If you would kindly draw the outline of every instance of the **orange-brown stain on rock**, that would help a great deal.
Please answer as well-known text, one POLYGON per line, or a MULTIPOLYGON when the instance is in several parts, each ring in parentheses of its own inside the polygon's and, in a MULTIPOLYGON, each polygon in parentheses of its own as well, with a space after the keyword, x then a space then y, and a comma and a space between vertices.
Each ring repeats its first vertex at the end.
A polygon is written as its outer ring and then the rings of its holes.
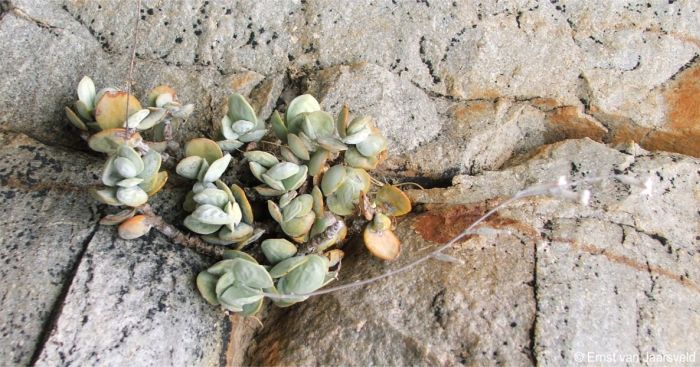
MULTIPOLYGON (((667 105, 666 122, 663 127, 656 129, 635 125, 632 121, 620 121, 614 125, 608 142, 613 144, 634 141, 644 148, 653 151, 659 150, 680 153, 700 158, 700 63, 696 62, 693 66, 681 72, 669 85, 664 94, 667 105)), ((595 110, 593 105, 590 110, 595 110)))
POLYGON ((565 136, 566 138, 573 139, 588 137, 596 141, 601 142, 608 131, 601 123, 590 117, 583 114, 575 107, 569 106, 558 108, 547 114, 550 129, 565 136))
POLYGON ((613 144, 627 143, 631 142, 635 142, 639 143, 643 141, 651 129, 644 127, 636 126, 630 123, 621 123, 613 129, 613 133, 609 142, 613 144))
POLYGON ((559 106, 559 104, 557 100, 552 98, 535 98, 530 101, 531 105, 543 111, 548 112, 554 109, 559 106))
POLYGON ((486 113, 484 112, 489 112, 493 113, 494 105, 492 102, 484 101, 476 101, 464 104, 458 105, 451 109, 450 113, 453 117, 459 121, 468 121, 476 115, 486 113))
POLYGON ((259 77, 259 75, 253 72, 244 72, 246 73, 234 75, 230 83, 233 90, 238 91, 245 88, 252 83, 254 83, 259 77))
POLYGON ((694 156, 700 158, 700 63, 696 64, 679 74, 676 80, 664 94, 668 105, 667 123, 662 130, 652 131, 641 143, 647 149, 673 151, 694 156))
POLYGON ((672 87, 668 89, 665 95, 669 110, 667 114, 668 123, 667 126, 670 129, 675 129, 687 131, 692 131, 696 133, 700 132, 700 64, 697 64, 692 67, 682 72, 679 75, 672 87))
MULTIPOLYGON (((441 205, 426 205, 427 211, 419 215, 413 220, 412 227, 422 238, 428 241, 444 244, 448 242, 466 229, 473 223, 486 213, 489 208, 485 203, 480 203, 472 206, 458 205, 443 206, 441 205)), ((483 223, 489 227, 498 229, 508 227, 519 231, 535 240, 539 237, 539 231, 533 228, 515 220, 501 217, 496 213, 490 217, 483 223)), ((473 236, 465 236, 465 241, 473 236)))

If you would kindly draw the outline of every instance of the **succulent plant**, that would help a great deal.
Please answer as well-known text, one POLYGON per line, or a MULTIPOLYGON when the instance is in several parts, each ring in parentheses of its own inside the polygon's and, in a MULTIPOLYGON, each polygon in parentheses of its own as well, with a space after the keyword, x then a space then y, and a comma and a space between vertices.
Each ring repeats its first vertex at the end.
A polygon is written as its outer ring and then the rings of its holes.
POLYGON ((305 163, 308 167, 308 175, 313 176, 318 174, 326 161, 334 155, 349 148, 341 140, 337 134, 333 118, 329 113, 322 111, 320 105, 313 96, 306 94, 297 97, 291 101, 283 120, 279 113, 274 112, 271 119, 271 124, 274 132, 287 145, 281 149, 281 155, 288 161, 298 164, 305 163))
POLYGON ((291 192, 284 195, 280 198, 279 205, 268 199, 268 209, 273 219, 279 223, 284 233, 299 243, 305 242, 316 218, 315 212, 313 210, 314 198, 309 194, 304 194, 297 197, 295 192, 291 192))
POLYGON ((372 215, 372 220, 366 227, 363 233, 363 240, 365 245, 371 253, 375 256, 385 260, 392 260, 399 256, 400 250, 400 241, 392 230, 392 222, 390 216, 393 217, 405 215, 411 211, 411 203, 406 194, 396 187, 391 185, 386 184, 379 189, 374 198, 372 206, 375 212, 372 215))
POLYGON ((354 145, 347 150, 344 155, 345 163, 353 167, 370 170, 376 168, 381 160, 383 154, 387 149, 387 141, 373 125, 369 117, 364 116, 355 118, 347 125, 347 118, 339 117, 338 128, 338 133, 345 144, 354 145))
POLYGON ((70 107, 65 107, 65 112, 70 122, 82 131, 91 149, 108 155, 102 176, 102 181, 106 188, 90 190, 92 196, 102 203, 114 206, 128 206, 132 208, 104 217, 100 223, 107 225, 119 225, 118 234, 125 239, 137 238, 148 232, 153 224, 153 218, 137 213, 136 208, 141 208, 149 198, 162 189, 168 178, 167 172, 159 171, 162 161, 160 153, 164 149, 154 149, 153 143, 144 141, 138 131, 144 131, 160 125, 164 121, 169 124, 171 118, 184 119, 193 112, 193 104, 182 106, 176 99, 175 90, 166 86, 157 87, 148 96, 148 108, 142 108, 139 100, 129 93, 113 88, 105 88, 97 91, 91 78, 84 76, 77 87, 78 100, 70 107))
POLYGON ((160 154, 152 150, 147 151, 143 156, 127 144, 123 143, 115 148, 105 164, 102 177, 102 183, 108 187, 100 190, 91 190, 92 195, 99 201, 108 205, 137 207, 146 203, 149 197, 158 192, 164 185, 168 177, 167 172, 163 171, 159 172, 161 161, 160 154))
POLYGON ((331 212, 325 210, 322 193, 318 186, 314 186, 311 193, 313 200, 313 208, 316 218, 309 232, 309 239, 306 244, 305 248, 305 252, 321 252, 334 245, 342 242, 347 235, 347 227, 345 223, 342 219, 331 212))
POLYGON ((183 205, 191 214, 185 218, 184 223, 187 228, 196 233, 203 235, 202 239, 210 243, 225 245, 237 244, 241 248, 258 239, 265 231, 255 228, 252 209, 243 189, 236 185, 227 186, 220 178, 233 158, 228 154, 218 157, 221 151, 216 143, 210 140, 200 139, 187 143, 185 151, 186 157, 179 162, 176 168, 177 174, 190 179, 197 180, 183 205))
POLYGON ((161 154, 152 149, 144 151, 140 149, 142 141, 138 134, 134 134, 128 138, 124 129, 108 129, 94 134, 88 141, 91 148, 109 155, 102 174, 102 183, 108 187, 101 189, 91 189, 90 193, 97 200, 105 204, 116 206, 125 206, 132 207, 118 213, 105 216, 99 223, 106 225, 119 225, 119 237, 126 239, 135 239, 147 233, 152 226, 151 219, 143 215, 136 215, 136 208, 146 204, 148 198, 154 195, 163 188, 168 178, 168 172, 159 170, 162 162, 161 154))
POLYGON ((385 260, 392 260, 396 258, 400 251, 400 241, 392 231, 391 228, 391 219, 387 216, 380 213, 376 213, 372 222, 368 224, 363 233, 363 238, 365 245, 371 253, 375 256, 385 260))
MULTIPOLYGON (((282 195, 278 204, 268 199, 268 209, 273 219, 279 223, 282 231, 296 242, 304 244, 304 253, 320 253, 331 246, 344 240, 347 234, 347 227, 342 219, 325 210, 321 190, 315 186, 311 194, 305 194, 297 196, 296 192, 290 192, 282 195)), ((292 249, 287 246, 281 248, 292 249)), ((278 241, 275 246, 278 246, 278 241)))
POLYGON ((360 194, 369 192, 371 182, 369 174, 363 169, 350 167, 342 165, 335 165, 326 171, 323 176, 321 183, 321 189, 326 197, 328 208, 334 213, 343 216, 351 215, 355 210, 355 205, 359 203, 360 194))
POLYGON ((114 88, 104 88, 97 92, 94 83, 91 78, 85 76, 79 83, 77 90, 78 100, 73 104, 73 108, 65 107, 65 112, 70 122, 79 129, 85 131, 99 131, 125 127, 138 130, 148 130, 164 121, 169 121, 170 117, 180 118, 184 119, 192 113, 194 106, 190 104, 183 106, 176 100, 175 92, 171 87, 163 86, 155 88, 149 95, 149 107, 142 108, 140 102, 132 95, 114 88))
POLYGON ((280 161, 273 155, 269 153, 261 151, 249 151, 244 153, 245 158, 248 160, 251 173, 259 180, 265 184, 255 188, 258 193, 264 196, 279 196, 291 191, 297 189, 306 181, 308 168, 307 166, 285 161, 280 161))
MULTIPOLYGON (((158 111, 164 115, 160 121, 156 121, 153 127, 153 139, 156 141, 168 141, 172 139, 173 132, 179 128, 181 123, 191 115, 194 109, 194 105, 190 104, 182 105, 178 100, 176 91, 170 86, 162 85, 156 87, 150 91, 147 97, 147 104, 150 111, 158 111)), ((143 121, 138 127, 138 129, 148 129, 149 122, 143 121)), ((158 145, 154 145, 155 149, 158 149, 158 145)))
MULTIPOLYGON (((204 297, 213 304, 222 304, 226 309, 248 315, 258 311, 264 295, 269 295, 277 306, 284 307, 305 300, 309 294, 336 278, 337 273, 328 269, 339 265, 344 253, 340 248, 348 233, 346 218, 357 214, 369 222, 363 232, 366 247, 376 256, 386 260, 394 259, 400 253, 400 242, 392 230, 392 217, 404 215, 411 210, 410 199, 396 187, 385 184, 376 191, 372 191, 372 179, 366 170, 375 168, 387 150, 387 141, 373 125, 369 117, 358 117, 348 123, 348 110, 345 106, 336 120, 322 109, 317 100, 309 95, 302 95, 291 101, 284 116, 275 110, 271 118, 272 129, 282 143, 277 155, 264 150, 247 150, 241 153, 253 176, 262 183, 254 188, 262 196, 279 198, 267 200, 268 210, 287 238, 268 238, 261 242, 260 249, 269 266, 270 282, 251 284, 242 271, 235 274, 234 265, 246 261, 258 266, 257 262, 242 252, 236 255, 236 261, 226 260, 199 274, 198 285, 204 297)), ((221 244, 238 243, 239 249, 260 237, 253 232, 252 211, 243 190, 235 184, 228 188, 219 178, 232 159, 224 152, 238 149, 248 142, 259 140, 267 131, 243 96, 234 93, 228 100, 228 112, 222 121, 223 140, 216 143, 207 139, 194 139, 185 146, 185 158, 178 164, 177 173, 197 181, 183 206, 192 213, 185 219, 185 225, 194 232, 201 234, 206 241, 221 244), (246 211, 251 214, 246 220, 246 211)))
MULTIPOLYGON (((335 274, 329 272, 330 261, 324 256, 312 254, 314 255, 296 256, 290 257, 278 263, 271 269, 269 273, 272 278, 278 280, 273 292, 279 294, 293 296, 312 292, 317 290, 335 279, 335 274)), ((306 300, 308 296, 295 297, 275 300, 275 304, 280 307, 286 307, 298 302, 306 300)))
POLYGON ((343 151, 346 164, 356 168, 375 169, 387 148, 387 141, 373 124, 370 117, 364 116, 357 117, 350 121, 348 110, 345 105, 340 112, 335 124, 331 115, 321 110, 320 104, 311 96, 307 94, 298 97, 290 102, 284 121, 278 113, 273 114, 271 121, 273 131, 282 141, 287 143, 288 147, 298 159, 309 162, 309 174, 313 176, 318 173, 317 166, 322 165, 321 161, 328 159, 329 155, 343 151))
POLYGON ((255 315, 261 308, 263 303, 263 291, 274 289, 273 279, 265 268, 257 263, 255 259, 240 251, 228 251, 225 255, 226 259, 218 262, 206 270, 199 273, 196 280, 197 286, 202 296, 210 303, 214 305, 220 305, 227 310, 241 313, 245 316, 255 315))
POLYGON ((259 141, 267 132, 265 125, 263 120, 258 119, 254 110, 242 95, 234 93, 228 97, 228 110, 221 122, 221 133, 225 139, 218 142, 219 146, 226 151, 231 151, 239 148, 246 143, 259 141))

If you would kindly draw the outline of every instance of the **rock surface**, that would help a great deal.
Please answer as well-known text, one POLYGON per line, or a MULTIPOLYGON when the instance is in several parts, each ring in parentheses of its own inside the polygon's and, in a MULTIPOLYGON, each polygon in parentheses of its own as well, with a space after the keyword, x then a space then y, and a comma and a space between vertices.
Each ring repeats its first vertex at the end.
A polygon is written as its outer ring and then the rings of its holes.
POLYGON ((651 154, 633 145, 619 151, 583 138, 549 146, 523 164, 502 171, 473 176, 457 176, 453 188, 411 192, 415 202, 424 204, 425 211, 400 220, 397 232, 405 244, 400 261, 387 265, 369 257, 362 249, 354 248, 344 265, 343 283, 376 275, 416 259, 460 232, 494 204, 532 184, 550 182, 562 174, 577 179, 612 175, 620 171, 632 177, 652 175, 653 195, 640 195, 641 188, 608 182, 594 188, 592 204, 588 207, 550 197, 533 197, 510 205, 485 223, 501 232, 469 238, 446 252, 462 261, 462 265, 431 260, 407 272, 366 287, 321 296, 291 308, 272 310, 247 353, 249 365, 520 365, 532 363, 549 366, 570 365, 612 355, 644 358, 661 353, 692 356, 700 346, 700 281, 698 241, 700 162, 677 154, 651 154))
POLYGON ((84 250, 86 244, 93 236, 98 218, 92 200, 83 188, 94 180, 90 173, 85 174, 86 166, 89 172, 97 167, 95 158, 79 153, 43 146, 21 134, 1 133, 0 138, 0 210, 3 214, 3 219, 0 223, 0 253, 3 263, 0 273, 3 285, 0 298, 0 359, 8 363, 27 365, 40 343, 40 337, 51 321, 53 310, 66 286, 66 282, 84 250))
MULTIPOLYGON (((102 164, 96 156, 44 145, 22 134, 2 132, 0 136, 0 207, 6 218, 0 225, 0 251, 4 264, 0 274, 3 285, 0 318, 0 359, 7 364, 26 365, 33 363, 40 365, 121 365, 133 363, 133 357, 138 356, 140 365, 184 364, 211 365, 225 359, 230 324, 223 315, 200 301, 193 280, 197 272, 212 261, 208 258, 169 243, 156 234, 137 241, 118 240, 113 227, 98 226, 97 221, 106 213, 106 208, 96 205, 86 190, 98 182, 102 164)), ((164 202, 154 205, 174 214, 173 206, 182 199, 182 190, 158 194, 164 202)))
POLYGON ((101 227, 88 244, 62 306, 61 314, 37 361, 37 365, 126 365, 134 363, 134 357, 138 357, 138 364, 151 366, 174 365, 215 365, 225 358, 226 342, 228 338, 227 324, 222 321, 222 314, 200 300, 193 281, 197 273, 209 264, 210 260, 168 242, 154 231, 153 235, 132 241, 119 240, 111 227, 101 227))
MULTIPOLYGON (((144 0, 140 15, 132 2, 65 0, 0 0, 0 206, 8 219, 0 223, 0 252, 5 263, 0 275, 8 287, 2 291, 0 321, 0 360, 13 364, 122 364, 140 356, 144 364, 215 364, 219 363, 342 364, 572 364, 577 353, 609 351, 634 354, 698 350, 698 213, 698 161, 680 155, 649 153, 627 144, 634 140, 646 150, 676 152, 700 158, 700 3, 690 0, 654 2, 507 1, 493 2, 459 1, 376 2, 216 0, 166 1, 144 0), (335 112, 346 102, 354 114, 370 114, 391 142, 391 154, 376 176, 450 187, 412 193, 425 211, 401 220, 398 231, 407 239, 403 258, 446 240, 446 233, 419 232, 420 222, 465 225, 487 206, 524 186, 565 174, 574 176, 628 172, 644 175, 655 169, 655 195, 647 198, 616 184, 603 187, 589 209, 547 198, 532 199, 507 210, 490 223, 510 229, 515 236, 473 237, 453 251, 466 265, 435 263, 363 290, 319 298, 286 310, 274 310, 247 349, 253 321, 231 321, 199 300, 190 282, 196 272, 212 260, 174 247, 158 236, 129 243, 114 239, 112 230, 95 225, 105 208, 94 205, 85 190, 97 182, 102 159, 91 154, 64 116, 63 107, 75 99, 75 87, 83 75, 90 75, 98 86, 126 87, 130 54, 136 49, 132 91, 140 97, 159 84, 173 85, 183 103, 196 103, 195 113, 175 135, 181 143, 195 136, 217 137, 216 126, 225 112, 225 98, 232 90, 248 95, 263 119, 301 93, 315 93, 325 108, 335 112), (623 150, 609 149, 595 142, 626 145, 623 150), (368 352, 357 356, 363 342, 368 352)), ((177 209, 185 189, 173 180, 153 204, 172 223, 183 219, 177 209)), ((357 248, 344 266, 346 280, 378 273, 389 265, 378 264, 357 248)))
POLYGON ((73 89, 82 75, 91 75, 99 86, 124 86, 132 45, 137 48, 133 91, 140 96, 158 84, 171 84, 180 92, 181 99, 199 106, 188 124, 177 135, 182 141, 197 135, 216 135, 211 127, 223 117, 223 98, 232 90, 264 98, 255 101, 264 118, 276 104, 308 89, 323 94, 327 108, 336 109, 345 101, 358 113, 372 113, 393 141, 402 143, 392 149, 396 157, 384 168, 398 174, 447 178, 456 173, 472 173, 496 169, 512 156, 545 143, 584 136, 612 143, 636 141, 647 149, 673 151, 700 157, 698 123, 700 28, 696 20, 699 5, 694 1, 648 4, 511 1, 494 4, 474 2, 403 2, 380 4, 357 2, 341 5, 332 1, 287 2, 243 1, 232 5, 224 1, 166 2, 144 1, 136 40, 127 21, 135 25, 134 8, 114 2, 49 1, 12 0, 0 23, 0 42, 3 46, 0 92, 1 125, 45 141, 74 146, 79 143, 63 117, 62 107, 73 99, 73 89), (443 158, 431 163, 430 153, 438 149, 443 158))

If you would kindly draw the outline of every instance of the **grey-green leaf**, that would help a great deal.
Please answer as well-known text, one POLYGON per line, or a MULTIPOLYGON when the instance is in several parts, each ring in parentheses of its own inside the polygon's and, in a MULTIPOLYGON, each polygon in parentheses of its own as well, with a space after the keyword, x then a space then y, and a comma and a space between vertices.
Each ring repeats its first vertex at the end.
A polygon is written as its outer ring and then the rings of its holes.
POLYGON ((280 162, 271 167, 266 173, 267 175, 276 180, 280 181, 290 177, 298 173, 300 168, 299 166, 293 163, 289 162, 280 162))
POLYGON ((227 140, 217 141, 217 145, 224 151, 232 151, 237 149, 241 147, 244 143, 238 140, 234 139, 229 139, 227 140))
POLYGON ((234 259, 235 263, 233 267, 233 273, 238 281, 239 281, 245 285, 254 288, 268 288, 273 286, 273 282, 271 277, 265 268, 259 265, 240 259, 234 259))
POLYGON ((227 225, 230 221, 230 217, 225 211, 218 207, 209 204, 205 204, 198 207, 191 215, 195 219, 201 222, 206 224, 217 225, 227 225))
POLYGON ((288 124, 296 116, 301 113, 320 111, 321 107, 318 102, 314 97, 309 94, 304 94, 293 99, 290 103, 287 109, 286 114, 286 120, 288 124))
POLYGON ((292 243, 285 239, 268 239, 263 241, 261 245, 262 250, 267 260, 272 264, 276 264, 280 262, 295 255, 297 251, 297 247, 292 243))
POLYGON ((321 188, 324 194, 328 196, 334 193, 338 189, 345 179, 346 175, 346 171, 344 166, 340 165, 335 165, 326 171, 323 176, 321 183, 321 188))
POLYGON ((138 176, 144 179, 147 179, 158 173, 162 162, 161 154, 153 150, 149 150, 143 157, 142 159, 144 166, 143 170, 141 172, 138 176))
POLYGON ((257 150, 253 151, 244 152, 244 157, 250 161, 255 162, 265 167, 271 167, 279 163, 279 160, 273 155, 267 152, 257 150))
POLYGON ((121 176, 125 178, 130 178, 136 176, 138 173, 135 166, 133 165, 131 161, 126 158, 122 157, 117 157, 113 162, 114 167, 117 172, 121 176))
POLYGON ((307 261, 302 264, 291 271, 285 277, 285 291, 289 293, 298 294, 302 294, 312 292, 318 289, 323 285, 328 269, 328 260, 324 257, 317 255, 309 255, 307 261))
POLYGON ((379 135, 371 135, 364 140, 356 145, 357 150, 363 155, 367 157, 371 157, 377 154, 386 149, 387 145, 387 140, 383 136, 379 135))
POLYGON ((152 107, 147 108, 151 112, 145 118, 141 120, 137 127, 138 130, 145 130, 149 129, 153 127, 162 121, 163 121, 168 111, 162 108, 152 107))
POLYGON ((298 173, 282 181, 286 191, 296 190, 306 181, 308 169, 305 165, 300 167, 300 169, 298 173))
POLYGON ((137 127, 150 113, 150 109, 142 109, 130 115, 127 120, 127 127, 133 129, 137 127))
POLYGON ((204 223, 198 220, 191 215, 185 217, 184 224, 187 228, 196 233, 205 235, 213 233, 217 231, 221 228, 221 225, 217 225, 204 223))
POLYGON ((258 130, 254 130, 240 136, 239 140, 245 143, 251 142, 258 141, 263 138, 266 134, 268 130, 262 129, 258 130))
POLYGON ((144 190, 137 186, 133 187, 123 187, 118 189, 116 193, 116 197, 120 202, 124 204, 132 207, 136 207, 141 205, 147 202, 148 198, 147 194, 144 190))
POLYGON ((230 118, 226 115, 222 118, 221 122, 222 134, 226 140, 233 140, 238 138, 239 134, 235 133, 232 128, 232 123, 233 123, 230 118))
POLYGON ((197 287, 200 293, 204 299, 208 302, 213 305, 217 305, 220 303, 217 299, 215 289, 218 278, 214 275, 205 271, 203 271, 198 274, 196 281, 197 287))
POLYGON ((196 179, 201 166, 204 161, 204 158, 197 156, 191 156, 185 158, 180 161, 176 167, 176 173, 184 177, 191 179, 196 179))
POLYGON ((239 94, 235 93, 229 96, 228 105, 228 115, 232 122, 236 122, 234 121, 244 120, 252 122, 255 124, 257 123, 257 118, 254 110, 243 96, 239 94))
POLYGON ((238 310, 242 310, 242 307, 250 303, 256 302, 263 298, 262 290, 257 289, 253 289, 237 282, 232 286, 227 288, 219 297, 219 301, 224 305, 229 305, 238 310))
POLYGON ((117 156, 126 158, 133 164, 136 170, 137 174, 143 171, 144 167, 144 163, 142 159, 140 154, 136 152, 133 148, 125 144, 121 144, 117 150, 117 156))
POLYGON ((241 135, 245 134, 255 128, 255 122, 244 120, 234 120, 234 121, 231 126, 232 131, 240 136, 241 135))
POLYGON ((213 182, 219 179, 224 172, 227 168, 232 158, 230 154, 226 154, 225 156, 214 161, 209 167, 202 179, 202 181, 207 182, 213 182))
POLYGON ((138 177, 136 177, 132 178, 124 179, 116 183, 118 185, 116 186, 125 187, 131 187, 139 185, 140 183, 144 181, 143 179, 138 177))
POLYGON ((95 102, 96 89, 92 79, 85 75, 81 80, 78 85, 77 92, 79 100, 89 107, 94 106, 95 102))
POLYGON ((288 274, 288 273, 304 263, 308 260, 308 256, 295 256, 283 260, 272 268, 269 273, 272 278, 279 278, 284 276, 288 274))
POLYGON ((273 178, 266 174, 261 174, 262 178, 265 183, 272 188, 283 192, 286 191, 284 184, 280 181, 273 178))
POLYGON ((194 195, 193 200, 201 205, 205 204, 209 204, 217 207, 222 208, 229 202, 229 198, 226 192, 222 190, 213 188, 207 188, 202 191, 194 195))

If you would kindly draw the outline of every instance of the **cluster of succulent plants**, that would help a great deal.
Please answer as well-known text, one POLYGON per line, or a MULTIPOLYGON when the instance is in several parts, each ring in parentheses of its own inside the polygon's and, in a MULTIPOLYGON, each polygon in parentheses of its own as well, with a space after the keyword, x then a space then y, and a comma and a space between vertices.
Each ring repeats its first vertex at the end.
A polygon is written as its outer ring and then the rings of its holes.
POLYGON ((210 243, 228 246, 234 244, 236 250, 226 251, 229 257, 199 274, 197 284, 205 300, 231 311, 251 315, 259 310, 263 297, 269 295, 277 306, 287 306, 306 299, 305 294, 319 289, 335 278, 343 253, 341 248, 348 235, 348 220, 365 223, 363 237, 365 244, 372 254, 386 260, 394 259, 399 255, 400 243, 392 231, 392 217, 403 215, 411 210, 410 200, 398 188, 372 180, 367 170, 375 168, 386 155, 387 141, 373 124, 371 118, 360 116, 351 120, 346 106, 335 120, 311 95, 302 95, 291 101, 284 116, 275 110, 271 118, 271 127, 279 142, 259 142, 269 131, 243 96, 233 93, 228 99, 228 110, 221 122, 222 140, 194 139, 186 144, 184 157, 176 168, 177 174, 197 181, 185 200, 184 209, 191 213, 185 218, 184 225, 210 243), (241 151, 241 162, 248 165, 251 175, 261 183, 253 188, 258 197, 267 197, 267 208, 270 216, 279 226, 279 230, 271 230, 259 245, 249 246, 262 237, 264 230, 255 228, 251 206, 244 189, 235 184, 228 186, 219 179, 233 159, 223 151, 241 151), (258 259, 243 252, 237 250, 245 250, 257 255, 258 259), (270 150, 259 149, 270 145, 270 150))
POLYGON ((125 206, 130 208, 115 214, 106 216, 100 223, 112 225, 120 224, 119 231, 120 236, 129 239, 140 237, 150 229, 149 219, 142 215, 137 215, 137 208, 143 205, 164 186, 168 178, 167 171, 160 171, 162 160, 160 151, 166 149, 162 142, 146 142, 139 133, 185 119, 193 112, 193 105, 182 105, 177 101, 175 90, 166 86, 155 87, 147 96, 147 103, 149 107, 142 109, 139 100, 129 93, 113 88, 105 88, 97 91, 91 78, 86 76, 79 83, 77 90, 78 100, 73 103, 72 108, 66 106, 65 111, 70 122, 83 132, 90 148, 95 151, 108 154, 101 179, 106 188, 91 190, 92 196, 102 203, 113 206, 125 206))
MULTIPOLYGON (((272 294, 286 293, 291 294, 302 294, 320 288, 334 279, 335 274, 328 272, 329 261, 325 256, 314 255, 295 257, 291 257, 275 263, 272 267, 260 265, 255 258, 244 252, 236 250, 227 250, 224 254, 225 259, 214 264, 206 270, 199 273, 196 280, 197 286, 204 299, 214 305, 220 305, 226 310, 240 313, 245 316, 255 315, 262 307, 265 293, 272 294)), ((286 307, 306 299, 308 297, 301 296, 282 300, 275 300, 275 304, 280 307, 286 307)))
MULTIPOLYGON (((312 95, 302 95, 291 101, 285 113, 274 112, 269 123, 278 141, 260 142, 268 132, 266 125, 243 96, 233 93, 227 100, 228 111, 221 121, 219 141, 195 138, 172 153, 181 158, 175 169, 178 175, 194 181, 192 189, 185 198, 183 208, 187 213, 183 225, 209 244, 232 247, 223 252, 225 258, 197 275, 197 286, 206 300, 229 311, 252 315, 259 311, 265 296, 271 297, 276 305, 283 307, 305 300, 308 293, 316 291, 335 279, 344 253, 342 249, 350 231, 348 221, 356 224, 351 228, 364 228, 362 238, 372 254, 389 261, 399 255, 400 243, 392 231, 393 218, 407 213, 411 208, 410 201, 398 188, 373 180, 367 171, 375 168, 386 155, 387 141, 368 117, 360 116, 351 120, 346 106, 336 118, 324 110, 312 95), (245 164, 259 184, 248 191, 236 183, 228 185, 222 178, 232 162, 245 164), (267 198, 267 211, 278 227, 272 228, 256 222, 249 197, 267 198)), ((67 118, 81 131, 93 150, 108 154, 102 178, 105 188, 93 190, 92 195, 103 204, 128 207, 101 220, 102 224, 119 225, 118 231, 121 238, 132 239, 147 233, 153 224, 153 218, 143 209, 149 198, 163 187, 169 174, 160 170, 165 151, 171 143, 173 128, 193 112, 193 106, 180 104, 172 87, 158 86, 147 95, 145 109, 133 95, 113 88, 106 88, 97 92, 91 79, 86 77, 78 85, 78 101, 66 109, 67 118)))

